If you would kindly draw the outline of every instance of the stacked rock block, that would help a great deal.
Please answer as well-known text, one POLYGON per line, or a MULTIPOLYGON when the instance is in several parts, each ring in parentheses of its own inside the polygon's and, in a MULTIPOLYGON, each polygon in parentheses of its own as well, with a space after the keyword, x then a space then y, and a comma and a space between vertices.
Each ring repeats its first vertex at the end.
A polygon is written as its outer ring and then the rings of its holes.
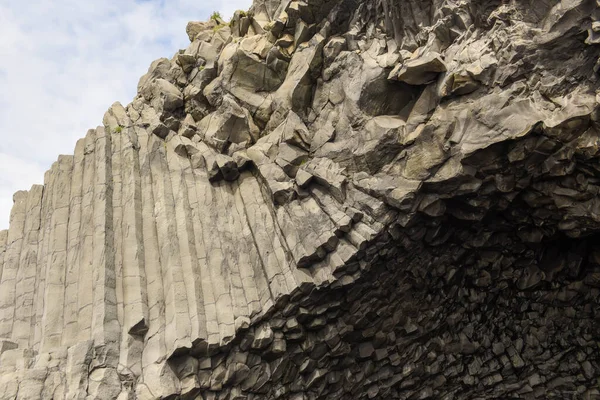
POLYGON ((535 3, 530 1, 257 1, 248 13, 238 11, 228 25, 219 19, 187 25, 191 45, 171 58, 156 60, 139 83, 137 97, 126 108, 116 102, 105 115, 103 124, 77 143, 73 156, 61 156, 46 175, 44 185, 16 194, 9 230, 0 232, 0 399, 339 399, 599 398, 598 309, 600 290, 600 187, 598 115, 598 3, 589 1, 535 3))

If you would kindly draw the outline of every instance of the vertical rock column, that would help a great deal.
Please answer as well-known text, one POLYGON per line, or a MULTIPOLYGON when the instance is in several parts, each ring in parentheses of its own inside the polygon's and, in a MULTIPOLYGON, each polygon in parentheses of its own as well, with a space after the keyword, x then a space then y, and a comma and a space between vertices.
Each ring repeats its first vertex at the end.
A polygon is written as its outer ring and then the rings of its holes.
POLYGON ((29 190, 27 198, 26 215, 24 229, 24 238, 16 281, 15 318, 12 335, 13 341, 23 348, 27 348, 30 344, 31 334, 30 328, 35 312, 34 308, 35 286, 37 275, 37 256, 39 240, 41 207, 44 188, 39 185, 35 185, 29 190))
MULTIPOLYGON (((223 277, 225 277, 224 286, 226 289, 226 294, 222 295, 223 303, 228 305, 227 309, 228 313, 227 324, 222 325, 221 336, 222 344, 227 344, 232 340, 235 334, 235 322, 238 318, 248 315, 248 307, 239 273, 239 269, 236 264, 239 262, 239 254, 240 248, 233 249, 231 246, 239 241, 235 237, 233 196, 230 196, 227 192, 227 183, 220 182, 212 187, 216 204, 223 208, 215 210, 217 214, 212 218, 216 219, 216 227, 220 239, 219 246, 222 258, 222 262, 217 268, 221 268, 223 277)), ((219 305, 219 298, 217 302, 219 305)))
POLYGON ((51 173, 53 182, 51 196, 52 207, 51 226, 50 235, 44 239, 50 241, 46 258, 44 308, 42 323, 42 353, 61 346, 64 322, 65 302, 65 283, 67 254, 68 225, 70 208, 71 176, 73 165, 73 156, 61 156, 51 169, 51 173))
POLYGON ((121 333, 121 351, 120 364, 139 377, 142 373, 142 355, 144 344, 144 335, 148 332, 149 322, 149 314, 147 296, 147 285, 145 267, 144 244, 142 214, 142 194, 138 151, 139 147, 138 141, 133 128, 126 128, 124 132, 115 134, 119 136, 119 149, 121 165, 120 171, 122 220, 119 235, 115 235, 115 242, 121 242, 121 255, 122 269, 121 273, 123 318, 121 333))
POLYGON ((33 341, 33 349, 38 352, 40 351, 42 342, 44 310, 45 294, 46 271, 47 255, 49 250, 50 242, 49 237, 50 237, 52 218, 52 200, 51 195, 53 187, 50 185, 54 178, 49 169, 44 176, 44 192, 41 205, 39 240, 37 259, 37 279, 35 283, 35 290, 34 303, 35 314, 31 324, 30 331, 33 341))
POLYGON ((85 164, 85 140, 82 139, 77 142, 75 149, 71 188, 70 212, 68 224, 67 265, 65 285, 65 313, 62 342, 63 346, 69 346, 75 344, 79 335, 78 330, 78 283, 80 275, 80 262, 82 253, 84 249, 81 246, 83 240, 81 236, 82 214, 82 202, 84 182, 85 164))
POLYGON ((219 232, 214 214, 214 206, 216 202, 213 188, 209 182, 206 169, 200 168, 194 170, 196 177, 196 191, 199 201, 199 213, 202 223, 204 243, 204 255, 199 254, 200 260, 205 259, 205 265, 201 260, 201 266, 206 268, 203 274, 203 283, 211 287, 204 290, 205 295, 212 289, 213 297, 207 296, 204 301, 206 309, 214 308, 216 315, 216 321, 209 321, 209 341, 209 345, 221 344, 224 340, 230 336, 234 326, 234 322, 231 297, 228 291, 227 280, 224 269, 224 257, 222 251, 219 232), (218 341, 214 341, 217 336, 210 334, 216 326, 218 330, 218 341))
POLYGON ((141 211, 142 215, 141 224, 143 243, 142 247, 145 266, 146 281, 148 295, 148 327, 142 359, 142 365, 144 369, 148 366, 158 361, 165 352, 164 330, 165 326, 164 303, 164 292, 160 267, 160 255, 158 249, 158 239, 154 211, 154 196, 152 188, 152 176, 150 164, 149 147, 152 140, 148 133, 140 128, 134 128, 139 147, 138 156, 140 172, 141 211))
POLYGON ((8 235, 8 230, 4 230, 0 231, 0 283, 1 281, 3 268, 4 266, 4 261, 6 250, 8 235))
POLYGON ((114 239, 112 195, 113 194, 111 152, 111 137, 102 126, 96 129, 95 153, 96 165, 96 174, 94 196, 93 231, 93 283, 94 289, 92 319, 92 336, 97 346, 101 344, 114 344, 118 342, 119 336, 119 326, 117 318, 116 282, 113 246, 114 239))
POLYGON ((211 234, 209 224, 204 222, 204 217, 208 211, 204 199, 204 194, 201 190, 201 182, 208 179, 205 169, 195 168, 190 168, 186 174, 186 181, 188 188, 189 202, 192 209, 192 215, 196 252, 198 259, 198 270, 196 279, 202 293, 203 309, 205 313, 204 332, 207 349, 212 345, 217 345, 220 339, 217 308, 216 307, 215 289, 213 284, 209 267, 208 242, 210 239, 206 236, 211 234))
POLYGON ((77 288, 78 330, 78 341, 84 341, 91 339, 91 332, 93 293, 94 289, 93 282, 93 244, 95 227, 94 224, 94 206, 96 185, 93 184, 96 178, 96 130, 89 130, 86 136, 84 144, 83 177, 84 184, 82 188, 82 205, 80 233, 80 245, 81 253, 79 257, 79 275, 77 288))
POLYGON ((159 236, 159 224, 156 207, 161 195, 155 189, 155 181, 163 178, 154 171, 154 153, 162 143, 157 141, 155 136, 140 128, 134 128, 139 147, 138 155, 141 180, 141 199, 143 248, 148 298, 148 331, 145 335, 142 359, 143 374, 136 387, 136 398, 151 398, 171 394, 177 391, 172 374, 168 374, 168 366, 164 357, 171 348, 167 348, 166 338, 168 329, 173 325, 167 325, 167 319, 169 314, 166 309, 167 286, 162 267, 164 260, 159 244, 163 240, 159 236))
MULTIPOLYGON (((238 184, 235 182, 228 188, 228 194, 234 203, 230 210, 233 217, 234 229, 238 237, 236 241, 238 243, 236 252, 238 258, 236 266, 239 270, 239 275, 247 304, 248 317, 252 317, 259 314, 262 309, 261 303, 256 282, 258 280, 263 280, 264 285, 264 275, 255 276, 255 265, 260 263, 257 249, 255 248, 244 207, 241 198, 238 184)), ((240 327, 245 319, 236 320, 236 329, 240 327)))
POLYGON ((183 158, 175 152, 171 146, 167 146, 167 162, 169 167, 175 208, 175 219, 183 272, 186 278, 185 285, 188 302, 190 321, 190 338, 193 345, 206 341, 206 325, 203 294, 200 281, 199 260, 196 245, 193 214, 190 204, 189 192, 187 181, 193 178, 191 171, 191 164, 187 158, 183 158))
POLYGON ((15 308, 15 302, 16 280, 20 259, 20 255, 23 242, 25 219, 25 215, 27 203, 27 191, 19 191, 14 196, 14 204, 12 209, 4 259, 4 266, 0 283, 0 338, 9 338, 12 336, 15 308))
POLYGON ((111 169, 110 176, 112 183, 112 215, 113 241, 110 247, 113 255, 115 275, 115 288, 117 319, 118 322, 122 327, 124 315, 123 282, 123 223, 122 192, 123 186, 122 181, 121 170, 123 166, 121 158, 121 142, 122 134, 112 131, 111 127, 105 125, 106 134, 110 137, 110 148, 106 149, 111 152, 111 169))
POLYGON ((191 342, 190 338, 191 330, 188 301, 186 294, 185 279, 182 268, 177 226, 175 221, 176 215, 171 178, 166 158, 167 146, 154 135, 150 141, 151 145, 150 163, 153 180, 153 186, 155 214, 159 243, 161 266, 165 299, 165 314, 166 318, 165 341, 167 345, 167 352, 169 356, 179 349, 191 348, 191 342))
POLYGON ((131 129, 129 134, 121 134, 122 190, 122 206, 123 210, 122 231, 123 292, 125 309, 124 314, 124 333, 135 335, 143 335, 148 329, 149 318, 148 313, 147 288, 143 240, 142 203, 142 194, 138 149, 137 138, 131 129))

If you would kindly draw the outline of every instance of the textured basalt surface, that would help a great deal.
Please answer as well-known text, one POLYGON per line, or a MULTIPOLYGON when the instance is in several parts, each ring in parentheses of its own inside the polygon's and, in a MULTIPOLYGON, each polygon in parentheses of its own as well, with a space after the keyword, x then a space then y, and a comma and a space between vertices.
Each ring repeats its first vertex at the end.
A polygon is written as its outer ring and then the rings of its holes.
POLYGON ((598 399, 600 371, 600 145, 599 106, 600 8, 596 1, 370 0, 292 1, 256 0, 249 13, 237 12, 232 21, 191 22, 186 29, 192 44, 169 59, 156 60, 139 83, 137 97, 126 107, 114 103, 99 126, 78 142, 73 156, 61 156, 46 175, 45 184, 16 194, 10 229, 0 233, 0 399, 476 399, 598 399))

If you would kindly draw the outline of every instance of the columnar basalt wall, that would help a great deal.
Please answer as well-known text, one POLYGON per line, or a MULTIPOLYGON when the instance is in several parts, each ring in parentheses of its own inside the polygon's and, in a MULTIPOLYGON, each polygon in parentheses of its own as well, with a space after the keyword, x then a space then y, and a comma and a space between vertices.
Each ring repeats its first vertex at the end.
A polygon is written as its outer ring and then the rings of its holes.
POLYGON ((291 1, 257 0, 249 12, 236 12, 230 24, 218 19, 187 24, 190 46, 170 59, 157 59, 139 82, 137 96, 126 108, 116 102, 104 116, 103 124, 77 143, 73 156, 61 156, 46 175, 44 184, 16 194, 9 230, 0 232, 0 399, 482 399, 600 399, 599 303, 600 297, 600 153, 598 77, 600 66, 600 5, 594 1, 369 0, 291 1))

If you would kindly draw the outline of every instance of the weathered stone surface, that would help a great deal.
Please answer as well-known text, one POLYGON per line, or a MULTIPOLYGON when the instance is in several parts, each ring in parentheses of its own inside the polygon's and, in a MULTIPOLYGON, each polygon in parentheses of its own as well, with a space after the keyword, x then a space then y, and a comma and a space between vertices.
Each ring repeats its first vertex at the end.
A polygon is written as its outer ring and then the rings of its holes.
POLYGON ((445 65, 439 54, 432 52, 428 52, 419 57, 407 60, 397 66, 390 74, 389 78, 398 80, 413 85, 422 85, 430 83, 438 76, 438 74, 447 70, 445 65))
POLYGON ((600 279, 600 142, 599 135, 600 5, 593 1, 348 1, 344 0, 302 1, 257 0, 249 13, 238 11, 229 25, 219 20, 188 23, 189 48, 154 62, 138 84, 138 94, 130 105, 112 104, 99 127, 77 143, 73 156, 61 156, 46 175, 44 184, 16 194, 9 231, 0 231, 0 399, 342 399, 599 398, 600 354, 597 341, 600 279))

